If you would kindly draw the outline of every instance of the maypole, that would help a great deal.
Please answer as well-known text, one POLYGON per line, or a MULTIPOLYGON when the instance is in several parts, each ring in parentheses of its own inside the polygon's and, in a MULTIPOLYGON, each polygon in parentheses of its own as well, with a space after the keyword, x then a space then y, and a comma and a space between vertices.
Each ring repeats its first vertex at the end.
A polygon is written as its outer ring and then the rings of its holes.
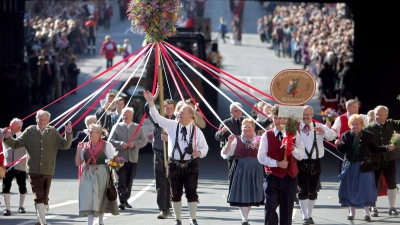
MULTIPOLYGON (((160 115, 164 117, 165 116, 164 107, 164 92, 163 87, 164 89, 163 80, 161 63, 160 45, 158 42, 156 46, 156 50, 158 53, 158 76, 159 95, 160 109, 160 115)), ((168 166, 167 161, 167 152, 166 143, 163 139, 163 145, 164 161, 164 165, 168 166)), ((161 133, 163 134, 165 133, 163 127, 161 133)))
MULTIPOLYGON (((144 34, 145 38, 148 43, 156 43, 156 50, 155 59, 156 63, 155 67, 158 71, 158 78, 157 76, 159 90, 160 114, 161 116, 165 116, 164 109, 164 97, 162 69, 161 64, 160 43, 168 38, 168 37, 175 36, 177 31, 176 27, 180 22, 181 17, 179 13, 182 8, 182 4, 180 0, 132 0, 128 5, 127 13, 129 18, 131 21, 131 31, 135 33, 144 34)), ((167 150, 166 143, 164 140, 163 142, 164 162, 167 168, 167 150)), ((161 133, 164 133, 163 128, 161 133)))

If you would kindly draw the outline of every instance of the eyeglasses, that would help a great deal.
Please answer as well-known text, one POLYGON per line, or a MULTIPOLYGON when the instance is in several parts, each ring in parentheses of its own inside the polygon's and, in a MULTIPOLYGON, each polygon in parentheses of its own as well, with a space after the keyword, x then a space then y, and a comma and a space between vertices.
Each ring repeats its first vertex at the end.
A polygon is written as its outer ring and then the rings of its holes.
POLYGON ((234 110, 231 112, 240 112, 242 110, 234 110))
POLYGON ((90 129, 89 133, 101 133, 99 132, 91 131, 90 129))

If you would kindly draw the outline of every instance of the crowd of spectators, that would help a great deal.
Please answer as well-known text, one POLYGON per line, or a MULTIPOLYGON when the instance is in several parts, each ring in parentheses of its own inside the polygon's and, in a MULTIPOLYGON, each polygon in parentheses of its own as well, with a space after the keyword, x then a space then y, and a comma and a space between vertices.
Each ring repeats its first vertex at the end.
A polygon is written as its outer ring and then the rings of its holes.
POLYGON ((271 2, 263 2, 262 6, 267 10, 267 14, 262 18, 257 21, 257 28, 261 41, 272 44, 270 48, 273 49, 278 57, 286 57, 293 58, 295 62, 303 64, 305 69, 318 78, 318 88, 322 96, 334 97, 337 93, 342 97, 349 99, 356 97, 352 85, 356 83, 352 80, 351 69, 353 60, 354 24, 351 13, 345 3, 293 3, 271 2))
POLYGON ((100 28, 109 29, 110 23, 110 19, 113 13, 112 8, 109 2, 104 0, 84 1, 39 1, 27 2, 24 20, 25 54, 25 62, 14 70, 15 76, 13 76, 22 82, 15 81, 18 89, 23 91, 16 90, 16 94, 23 95, 19 97, 24 100, 20 106, 24 108, 37 105, 44 106, 77 87, 77 81, 80 71, 76 64, 79 57, 85 54, 87 50, 88 30, 85 24, 89 19, 89 17, 93 17, 100 28))

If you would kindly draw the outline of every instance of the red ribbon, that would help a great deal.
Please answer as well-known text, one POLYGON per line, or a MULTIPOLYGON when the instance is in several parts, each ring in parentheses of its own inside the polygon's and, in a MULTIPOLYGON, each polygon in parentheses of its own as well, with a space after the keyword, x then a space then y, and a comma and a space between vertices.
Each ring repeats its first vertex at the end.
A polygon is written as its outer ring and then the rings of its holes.
POLYGON ((26 156, 23 156, 23 157, 15 161, 11 162, 4 166, 5 167, 9 167, 13 165, 18 163, 23 160, 26 159, 26 156))
MULTIPOLYGON (((193 100, 194 104, 197 104, 194 97, 189 90, 186 85, 182 77, 181 77, 179 72, 177 72, 176 68, 172 62, 172 59, 169 57, 167 52, 164 46, 162 45, 161 44, 162 48, 161 49, 166 60, 166 61, 170 61, 169 62, 183 85, 183 86, 188 94, 189 94, 190 98, 193 100)), ((200 113, 204 119, 209 125, 218 130, 219 128, 213 125, 205 116, 199 106, 198 109, 200 113)), ((181 95, 181 91, 171 71, 171 76, 173 77, 174 81, 179 92, 181 95)), ((184 102, 183 96, 181 96, 181 97, 184 102)), ((168 62, 167 63, 168 66, 168 62)))
POLYGON ((271 119, 261 111, 254 107, 254 105, 246 100, 240 95, 233 90, 230 86, 233 86, 241 91, 257 100, 261 100, 258 98, 237 85, 228 79, 225 78, 219 75, 214 75, 218 72, 226 75, 230 78, 262 94, 272 100, 275 101, 275 100, 272 96, 268 95, 236 78, 220 69, 211 65, 204 61, 200 59, 196 58, 197 60, 201 62, 202 63, 195 62, 193 58, 191 58, 195 56, 192 56, 180 49, 165 42, 163 42, 171 48, 178 52, 182 56, 188 60, 192 62, 204 70, 223 84, 235 94, 252 108, 259 113, 269 119, 271 119), (227 85, 222 79, 228 82, 231 85, 227 85), (215 70, 216 71, 214 71, 208 68, 211 68, 215 70))
POLYGON ((282 139, 282 144, 285 144, 286 142, 286 157, 290 156, 294 148, 293 139, 296 135, 297 134, 291 134, 288 132, 286 132, 286 137, 282 139))

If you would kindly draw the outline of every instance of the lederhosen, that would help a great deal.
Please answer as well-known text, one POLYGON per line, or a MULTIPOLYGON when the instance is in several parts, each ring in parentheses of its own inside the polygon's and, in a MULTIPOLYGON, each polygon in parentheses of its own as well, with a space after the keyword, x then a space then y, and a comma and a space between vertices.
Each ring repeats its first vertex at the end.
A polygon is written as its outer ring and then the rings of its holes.
MULTIPOLYGON (((321 173, 321 165, 319 155, 319 153, 316 136, 317 137, 316 131, 314 128, 314 139, 312 148, 309 152, 305 147, 305 152, 308 158, 297 162, 298 170, 299 170, 298 177, 298 185, 299 189, 298 198, 301 200, 309 199, 314 201, 317 197, 317 193, 320 175, 321 173), (312 159, 312 155, 315 149, 316 153, 316 159, 312 159)), ((315 127, 315 122, 313 122, 313 126, 315 127)))
MULTIPOLYGON (((172 157, 169 158, 168 167, 168 177, 170 181, 171 189, 171 201, 176 202, 180 202, 183 192, 183 186, 185 189, 186 197, 189 202, 198 202, 197 187, 199 170, 198 169, 198 159, 192 156, 190 160, 184 160, 186 153, 181 150, 178 143, 178 137, 179 123, 176 129, 176 134, 174 147, 172 153, 172 157), (172 158, 177 150, 180 156, 180 161, 172 158)), ((193 125, 189 142, 188 146, 192 146, 195 126, 193 125)))

